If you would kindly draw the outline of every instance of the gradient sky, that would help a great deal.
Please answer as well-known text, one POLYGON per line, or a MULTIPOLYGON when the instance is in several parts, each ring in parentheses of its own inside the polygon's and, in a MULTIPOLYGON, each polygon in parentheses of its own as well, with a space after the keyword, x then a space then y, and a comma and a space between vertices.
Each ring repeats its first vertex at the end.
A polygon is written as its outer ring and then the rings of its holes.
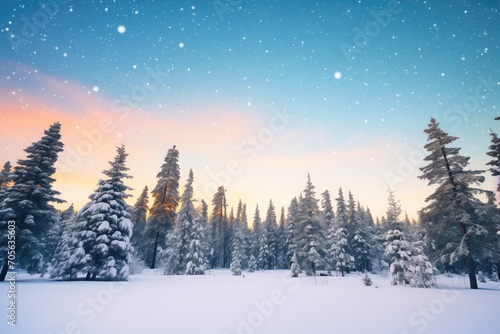
MULTIPOLYGON (((499 114, 500 68, 500 6, 498 1, 364 1, 227 1, 41 1, 10 1, 2 4, 0 23, 0 163, 26 157, 22 150, 40 137, 52 122, 61 121, 65 150, 60 156, 54 188, 62 192, 61 197, 80 208, 94 189, 117 145, 124 143, 130 155, 127 163, 134 178, 127 183, 135 189, 130 205, 146 184, 152 189, 167 150, 176 144, 180 152, 181 186, 190 168, 194 169, 196 197, 210 201, 218 183, 226 184, 229 203, 234 206, 239 198, 247 203, 249 217, 258 203, 264 212, 271 198, 279 209, 303 190, 309 172, 318 194, 328 189, 335 198, 339 187, 353 192, 353 196, 377 216, 385 215, 387 188, 390 184, 412 218, 433 190, 418 178, 426 135, 422 132, 431 117, 435 117, 445 131, 461 138, 455 142, 471 160, 471 168, 486 169, 489 129, 500 132, 500 124, 492 119, 499 114)), ((488 176, 483 188, 492 189, 494 181, 488 176)))

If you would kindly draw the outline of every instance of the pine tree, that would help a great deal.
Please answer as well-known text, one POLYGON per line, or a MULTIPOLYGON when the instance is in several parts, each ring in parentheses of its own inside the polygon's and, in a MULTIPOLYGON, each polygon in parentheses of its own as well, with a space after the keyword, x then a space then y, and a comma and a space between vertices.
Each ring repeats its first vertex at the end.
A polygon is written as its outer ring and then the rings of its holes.
POLYGON ((143 239, 142 245, 139 250, 140 257, 153 268, 158 248, 165 249, 167 232, 172 229, 176 220, 176 212, 179 200, 178 188, 179 188, 180 171, 178 162, 179 152, 174 145, 167 153, 160 171, 157 175, 158 180, 156 187, 152 190, 153 203, 150 209, 150 212, 143 239))
POLYGON ((251 272, 255 272, 257 269, 257 261, 254 255, 252 254, 250 257, 248 267, 248 271, 251 272))
POLYGON ((262 270, 269 269, 268 267, 269 251, 269 245, 267 237, 266 229, 262 229, 259 236, 258 248, 259 250, 257 259, 257 263, 258 269, 262 270))
MULTIPOLYGON (((131 216, 129 212, 131 208, 124 200, 132 195, 126 194, 131 188, 124 184, 124 180, 132 177, 126 174, 127 168, 125 164, 128 156, 123 145, 117 148, 117 153, 113 161, 109 163, 111 168, 102 172, 107 178, 98 182, 98 188, 89 197, 90 201, 81 209, 77 216, 77 222, 72 233, 65 237, 69 241, 69 245, 62 245, 61 248, 67 247, 71 255, 71 267, 64 270, 63 278, 73 278, 76 272, 87 272, 87 279, 94 280, 97 276, 104 280, 112 280, 117 281, 126 280, 129 275, 129 265, 132 258, 131 253, 133 249, 129 242, 132 232, 131 216)), ((64 266, 59 257, 59 262, 54 266, 64 266)), ((58 277, 57 272, 52 272, 52 277, 58 277)))
POLYGON ((218 188, 218 189, 212 201, 213 206, 211 219, 212 231, 212 236, 214 252, 212 268, 220 267, 224 268, 228 268, 230 264, 230 238, 228 218, 226 212, 227 205, 226 201, 225 190, 223 186, 218 188))
POLYGON ((488 170, 490 171, 492 176, 497 178, 497 183, 496 192, 500 192, 500 178, 497 177, 500 176, 500 139, 495 132, 491 132, 491 144, 489 147, 490 151, 487 152, 487 156, 488 155, 494 159, 490 161, 486 164, 492 167, 488 170))
POLYGON ((348 219, 347 230, 349 237, 348 242, 350 253, 354 258, 355 270, 362 271, 369 270, 371 266, 372 250, 373 237, 367 221, 366 217, 363 217, 363 210, 360 204, 358 203, 357 208, 352 194, 349 190, 348 219))
POLYGON ((235 221, 231 255, 232 260, 230 266, 231 271, 233 275, 240 276, 241 274, 241 263, 243 259, 244 255, 244 243, 245 243, 242 223, 237 219, 235 221))
POLYGON ((268 244, 267 251, 268 249, 268 257, 266 267, 266 269, 275 269, 277 265, 276 263, 277 259, 278 248, 277 239, 276 234, 277 236, 277 223, 276 219, 275 208, 271 199, 269 205, 266 215, 266 218, 264 226, 265 231, 268 244))
POLYGON ((342 277, 346 276, 344 273, 352 267, 352 263, 354 262, 354 258, 349 254, 347 242, 348 234, 346 229, 345 229, 343 221, 339 219, 336 225, 332 225, 329 231, 330 257, 333 267, 337 270, 341 272, 342 277))
POLYGON ((322 195, 322 199, 321 203, 323 218, 325 222, 326 226, 325 225, 325 230, 329 230, 332 224, 335 217, 333 210, 330 194, 328 190, 326 190, 320 195, 322 195))
POLYGON ((76 216, 72 216, 66 221, 64 229, 52 260, 53 265, 50 270, 50 278, 60 278, 64 280, 71 280, 76 279, 79 273, 84 271, 88 262, 90 262, 90 255, 87 254, 83 248, 83 243, 79 239, 77 232, 76 216))
POLYGON ((460 259, 464 260, 468 272, 471 289, 478 289, 475 271, 474 250, 473 245, 479 247, 485 240, 486 230, 479 223, 479 216, 483 214, 487 207, 474 196, 487 191, 470 187, 474 185, 478 185, 484 182, 484 177, 480 175, 482 171, 465 170, 469 162, 469 157, 459 155, 460 148, 451 148, 447 146, 458 138, 449 135, 440 129, 439 125, 434 118, 431 118, 428 128, 423 131, 428 135, 428 142, 424 147, 430 153, 424 160, 429 164, 421 168, 422 174, 419 178, 428 180, 429 185, 437 185, 435 192, 425 200, 430 203, 423 210, 422 216, 424 221, 427 236, 435 242, 437 249, 441 249, 445 252, 450 249, 454 250, 450 253, 441 255, 449 258, 450 263, 456 262, 460 259), (444 230, 447 238, 452 237, 451 242, 440 237, 444 230))
POLYGON ((8 187, 9 189, 10 180, 9 176, 11 173, 12 168, 10 163, 8 160, 4 165, 2 171, 0 171, 0 207, 1 209, 1 204, 7 193, 8 187))
POLYGON ((205 255, 205 252, 208 246, 205 244, 204 229, 203 222, 200 216, 194 219, 192 230, 192 235, 188 254, 186 260, 187 261, 185 275, 204 275, 207 262, 205 255))
POLYGON ((291 264, 291 277, 295 278, 299 275, 301 271, 300 266, 298 262, 296 254, 295 253, 292 255, 291 264))
MULTIPOLYGON (((44 132, 44 136, 24 150, 28 154, 25 159, 18 160, 18 164, 7 178, 12 181, 12 186, 7 189, 3 196, 3 200, 0 204, 0 257, 3 261, 3 266, 0 275, 0 281, 4 281, 7 271, 7 229, 8 221, 16 221, 16 251, 18 263, 18 267, 27 269, 28 273, 32 274, 39 273, 43 270, 45 262, 50 260, 53 254, 48 254, 44 242, 44 238, 50 229, 58 220, 58 213, 50 203, 64 203, 65 201, 56 197, 61 193, 51 188, 54 180, 52 176, 56 170, 54 166, 58 158, 58 154, 63 151, 63 145, 60 133, 61 127, 60 123, 55 123, 44 132)), ((5 164, 2 175, 4 179, 10 164, 5 164)))
POLYGON ((294 253, 296 254, 297 250, 297 243, 296 238, 297 230, 296 232, 297 221, 299 217, 299 205, 296 197, 291 200, 291 202, 287 212, 286 235, 287 260, 287 264, 290 264, 294 253))
POLYGON ((319 215, 319 210, 318 201, 315 197, 315 187, 312 185, 309 174, 306 187, 303 193, 304 195, 299 208, 299 222, 297 225, 297 238, 296 236, 298 255, 298 261, 302 268, 307 268, 306 273, 309 275, 315 275, 317 267, 325 262, 326 256, 325 245, 326 247, 325 233, 319 215))
POLYGON ((278 228, 277 233, 277 267, 280 269, 286 269, 289 267, 289 263, 287 259, 288 248, 287 245, 287 234, 286 221, 284 207, 282 207, 281 210, 278 228))
POLYGON ((148 202, 149 204, 148 193, 148 188, 149 187, 145 186, 141 194, 138 198, 133 208, 132 214, 133 232, 131 240, 132 245, 137 249, 138 249, 143 241, 143 238, 146 227, 147 217, 147 213, 149 209, 148 202))
POLYGON ((181 207, 177 217, 174 230, 171 235, 166 249, 167 256, 165 274, 183 274, 185 273, 188 260, 187 258, 190 251, 192 238, 194 221, 197 217, 197 212, 193 204, 193 185, 194 178, 192 170, 190 170, 183 193, 181 197, 181 207))
POLYGON ((205 267, 206 270, 210 269, 214 252, 212 238, 212 226, 208 222, 208 205, 203 198, 200 202, 200 205, 198 209, 199 213, 199 222, 203 228, 204 245, 205 267))
POLYGON ((260 250, 260 239, 262 231, 262 225, 259 208, 257 204, 255 211, 253 219, 252 238, 252 246, 251 253, 254 257, 256 261, 257 265, 257 268, 260 269, 258 261, 260 250))

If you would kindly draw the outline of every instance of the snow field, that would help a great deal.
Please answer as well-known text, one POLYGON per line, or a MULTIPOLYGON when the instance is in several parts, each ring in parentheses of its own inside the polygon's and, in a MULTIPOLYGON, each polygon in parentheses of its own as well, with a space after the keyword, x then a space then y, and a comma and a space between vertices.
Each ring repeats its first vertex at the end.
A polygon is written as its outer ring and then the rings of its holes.
MULTIPOLYGON (((478 291, 468 290, 468 280, 461 276, 438 276, 438 289, 421 289, 389 285, 390 278, 377 275, 370 275, 374 285, 368 287, 363 285, 362 274, 352 273, 345 277, 308 277, 290 278, 288 270, 249 273, 243 272, 244 277, 231 275, 230 270, 213 270, 202 276, 163 276, 162 270, 150 271, 143 274, 130 276, 128 282, 113 282, 57 281, 32 277, 24 274, 18 274, 18 311, 17 327, 8 326, 6 316, 0 324, 0 333, 60 334, 143 333, 201 333, 205 334, 312 333, 317 332, 406 334, 419 333, 498 333, 496 321, 500 302, 500 283, 490 282, 481 285, 478 291)), ((8 284, 0 284, 0 296, 7 296, 8 284)))

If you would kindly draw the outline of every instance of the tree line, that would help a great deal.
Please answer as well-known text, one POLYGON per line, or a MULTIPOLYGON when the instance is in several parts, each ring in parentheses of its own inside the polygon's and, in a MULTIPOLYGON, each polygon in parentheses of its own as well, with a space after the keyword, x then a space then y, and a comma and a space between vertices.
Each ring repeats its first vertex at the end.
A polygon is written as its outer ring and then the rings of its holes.
MULTIPOLYGON (((500 273, 500 251, 498 235, 500 216, 493 192, 478 188, 484 181, 484 171, 468 170, 469 157, 460 155, 460 148, 450 146, 457 139, 443 131, 433 118, 423 132, 429 137, 425 148, 428 152, 420 178, 437 188, 426 200, 426 205, 419 213, 418 222, 409 220, 392 190, 388 189, 387 210, 384 217, 374 219, 369 209, 356 201, 353 194, 340 188, 333 199, 328 189, 318 196, 309 174, 303 192, 292 199, 288 207, 277 209, 271 199, 264 212, 257 206, 249 219, 246 204, 240 200, 236 208, 228 208, 225 189, 221 185, 213 196, 211 207, 203 200, 197 202, 193 193, 194 173, 190 171, 184 187, 180 189, 179 152, 175 146, 169 149, 158 174, 155 188, 150 192, 146 186, 133 206, 126 203, 130 189, 125 182, 133 176, 127 174, 125 146, 117 147, 115 156, 88 202, 77 212, 72 205, 64 211, 57 211, 51 203, 65 203, 52 187, 58 153, 63 151, 59 122, 51 125, 42 138, 25 149, 27 156, 14 167, 7 161, 0 175, 0 257, 3 261, 0 280, 4 280, 8 269, 8 221, 16 221, 16 268, 24 269, 31 274, 48 275, 53 278, 75 279, 82 275, 88 280, 126 280, 132 271, 145 267, 162 267, 166 274, 200 275, 213 268, 229 268, 234 275, 241 275, 243 271, 289 269, 294 277, 300 274, 315 275, 320 271, 328 275, 335 271, 342 275, 351 271, 374 271, 389 270, 392 283, 420 287, 435 287, 435 272, 468 273, 471 288, 477 288, 476 275, 480 270, 496 281, 500 273), (486 195, 487 201, 479 199, 480 194, 486 195)), ((500 139, 492 131, 491 138, 489 170, 494 177, 500 175, 500 139)))

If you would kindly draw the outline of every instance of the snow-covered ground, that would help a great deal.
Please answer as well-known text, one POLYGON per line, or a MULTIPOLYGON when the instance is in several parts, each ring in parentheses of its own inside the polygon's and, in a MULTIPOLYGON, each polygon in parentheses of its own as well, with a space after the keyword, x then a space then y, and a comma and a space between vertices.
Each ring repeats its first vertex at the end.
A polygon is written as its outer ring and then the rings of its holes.
POLYGON ((500 333, 498 318, 500 310, 500 282, 480 283, 480 290, 469 290, 467 278, 460 276, 450 277, 438 276, 439 289, 421 289, 391 286, 388 278, 372 274, 373 286, 367 287, 362 282, 363 275, 351 274, 347 277, 309 277, 289 278, 289 271, 245 272, 243 277, 232 276, 228 270, 214 270, 204 276, 166 276, 149 271, 129 277, 129 281, 120 283, 75 281, 67 282, 44 279, 17 274, 16 328, 7 325, 8 282, 0 284, 0 297, 5 315, 0 322, 0 333, 47 334, 153 333, 241 334, 262 333, 466 333, 500 333))

